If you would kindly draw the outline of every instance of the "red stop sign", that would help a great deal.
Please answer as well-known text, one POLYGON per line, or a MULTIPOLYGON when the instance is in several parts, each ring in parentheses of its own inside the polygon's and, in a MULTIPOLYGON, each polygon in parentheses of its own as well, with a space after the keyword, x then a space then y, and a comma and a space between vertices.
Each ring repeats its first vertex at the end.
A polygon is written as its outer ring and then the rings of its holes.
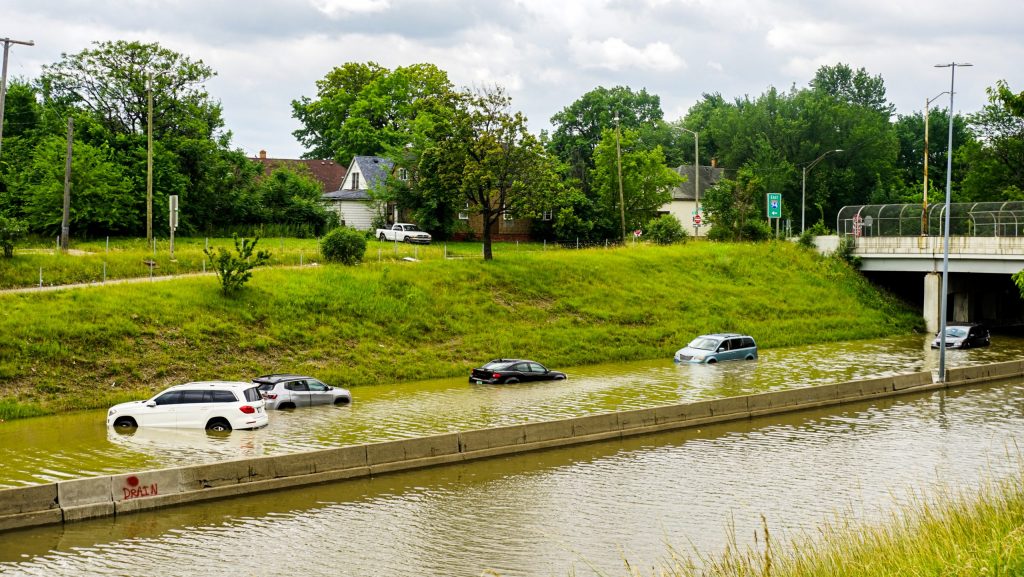
POLYGON ((701 224, 701 216, 698 214, 693 216, 693 223, 697 225, 701 224))

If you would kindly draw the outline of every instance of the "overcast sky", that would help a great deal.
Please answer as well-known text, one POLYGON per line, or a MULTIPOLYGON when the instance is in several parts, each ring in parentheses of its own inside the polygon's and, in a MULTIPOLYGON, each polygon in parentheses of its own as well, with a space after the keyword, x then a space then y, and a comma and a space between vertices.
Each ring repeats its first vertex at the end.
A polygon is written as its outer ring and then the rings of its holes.
MULTIPOLYGON (((955 107, 958 112, 974 112, 986 104, 985 88, 1004 78, 1015 92, 1024 91, 1024 3, 1017 0, 932 1, 882 0, 258 0, 247 3, 210 0, 2 0, 0 37, 35 41, 35 47, 11 46, 8 76, 37 77, 42 66, 89 47, 93 41, 132 40, 156 43, 205 62, 219 74, 207 86, 212 97, 221 101, 234 146, 254 156, 264 148, 272 158, 297 158, 304 150, 291 134, 299 126, 291 116, 290 101, 304 96, 315 97, 315 83, 332 68, 350 61, 374 61, 388 68, 422 62, 437 64, 458 87, 498 83, 507 89, 535 132, 549 128, 551 116, 594 87, 624 85, 658 94, 667 120, 679 119, 705 93, 719 92, 727 99, 761 95, 770 85, 784 90, 806 86, 818 67, 842 62, 883 77, 889 99, 903 115, 922 110, 926 99, 950 89, 950 70, 933 68, 937 63, 971 62, 974 68, 957 69, 955 107)), ((948 96, 931 106, 947 107, 948 96)))

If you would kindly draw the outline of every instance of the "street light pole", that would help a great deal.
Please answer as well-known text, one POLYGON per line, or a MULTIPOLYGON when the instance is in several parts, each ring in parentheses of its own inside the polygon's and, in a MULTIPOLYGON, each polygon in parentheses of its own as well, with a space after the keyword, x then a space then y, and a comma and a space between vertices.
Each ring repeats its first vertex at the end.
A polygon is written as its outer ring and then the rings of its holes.
POLYGON ((822 154, 813 161, 805 165, 802 170, 802 187, 801 210, 801 234, 803 234, 805 227, 805 210, 806 188, 806 173, 829 154, 843 152, 843 149, 833 149, 822 154))
POLYGON ((935 65, 936 68, 951 68, 951 80, 948 129, 947 165, 946 174, 944 239, 943 262, 943 270, 940 297, 940 323, 939 340, 940 344, 939 375, 939 382, 945 382, 945 363, 947 312, 948 271, 949 246, 950 208, 951 174, 953 149, 953 130, 955 70, 957 66, 964 67, 974 66, 969 63, 952 63, 935 65))
POLYGON ((928 113, 930 103, 949 92, 944 91, 930 99, 926 99, 926 104, 924 110, 924 153, 923 176, 923 195, 921 233, 922 236, 926 236, 928 231, 927 209, 928 205, 928 176, 929 154, 929 126, 928 113))
POLYGON ((624 244, 626 243, 625 214, 624 213, 624 199, 622 173, 621 160, 620 138, 619 117, 616 113, 614 120, 616 127, 616 146, 617 162, 618 182, 620 202, 621 226, 622 239, 624 244))
POLYGON ((34 46, 34 41, 25 41, 13 40, 9 38, 2 38, 0 41, 4 43, 2 70, 2 78, 0 78, 0 150, 2 150, 3 125, 5 105, 6 86, 7 80, 9 48, 11 44, 17 44, 30 46, 34 46))

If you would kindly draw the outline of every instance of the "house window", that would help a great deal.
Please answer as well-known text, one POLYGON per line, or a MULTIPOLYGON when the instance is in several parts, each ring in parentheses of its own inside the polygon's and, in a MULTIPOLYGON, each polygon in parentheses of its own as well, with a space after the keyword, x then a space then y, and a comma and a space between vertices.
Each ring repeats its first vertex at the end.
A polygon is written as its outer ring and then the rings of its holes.
POLYGON ((398 170, 398 178, 403 181, 407 181, 408 179, 408 169, 400 167, 398 170))
POLYGON ((464 210, 459 212, 458 215, 459 220, 469 220, 469 202, 467 201, 464 206, 464 210))
POLYGON ((352 184, 351 189, 354 190, 358 190, 359 188, 359 173, 353 173, 352 176, 352 184))
POLYGON ((548 209, 549 210, 544 210, 542 214, 542 220, 544 221, 548 221, 552 220, 553 216, 553 214, 552 210, 548 209))

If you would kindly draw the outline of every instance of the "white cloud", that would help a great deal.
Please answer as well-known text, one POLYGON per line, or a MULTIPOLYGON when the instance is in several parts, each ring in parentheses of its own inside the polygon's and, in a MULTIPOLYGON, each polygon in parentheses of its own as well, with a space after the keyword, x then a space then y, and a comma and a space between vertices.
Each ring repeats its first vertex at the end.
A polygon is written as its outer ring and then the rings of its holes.
POLYGON ((350 14, 369 14, 383 12, 389 9, 391 5, 390 0, 311 0, 312 5, 318 10, 331 17, 335 17, 350 14))
POLYGON ((620 71, 632 68, 645 70, 668 71, 685 67, 685 62, 673 52, 672 47, 663 42, 652 42, 640 48, 631 46, 620 38, 613 37, 600 41, 587 41, 577 38, 570 39, 569 45, 573 60, 583 68, 603 68, 615 71, 620 71))

